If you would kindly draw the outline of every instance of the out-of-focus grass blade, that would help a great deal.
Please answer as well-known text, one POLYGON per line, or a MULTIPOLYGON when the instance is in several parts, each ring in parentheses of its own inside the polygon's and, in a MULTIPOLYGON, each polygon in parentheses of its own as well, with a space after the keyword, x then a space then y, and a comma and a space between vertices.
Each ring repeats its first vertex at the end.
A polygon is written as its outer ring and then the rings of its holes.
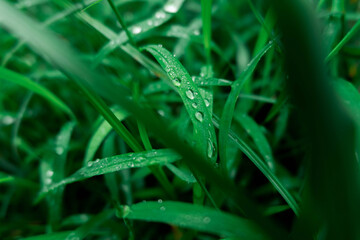
MULTIPOLYGON (((273 172, 269 168, 259 156, 238 136, 230 129, 228 134, 230 138, 239 148, 254 164, 264 175, 284 199, 294 212, 297 216, 299 213, 299 206, 294 198, 283 185, 273 172)), ((214 116, 213 120, 215 127, 220 127, 220 125, 218 117, 214 116)))
MULTIPOLYGON (((84 163, 85 164, 91 160, 92 160, 96 152, 103 141, 112 129, 111 125, 104 119, 103 121, 98 128, 94 133, 91 138, 87 146, 85 154, 84 163)), ((114 113, 120 122, 121 121, 123 120, 127 117, 128 113, 122 110, 115 110, 114 113)))
POLYGON ((212 0, 201 0, 201 9, 202 21, 203 37, 205 53, 207 64, 211 64, 211 20, 212 0))
MULTIPOLYGON (((145 33, 163 24, 169 20, 175 14, 176 14, 183 4, 184 0, 168 0, 165 4, 162 9, 158 10, 151 18, 144 20, 128 28, 133 35, 136 41, 137 36, 145 33)), ((122 31, 119 35, 112 39, 104 46, 102 48, 98 53, 94 60, 93 65, 96 66, 109 54, 119 46, 126 42, 128 38, 125 31, 122 31)))
POLYGON ((240 78, 235 81, 231 86, 231 91, 225 104, 221 118, 219 132, 219 145, 220 163, 221 168, 222 166, 223 171, 227 172, 227 155, 226 157, 227 152, 227 148, 228 134, 230 129, 235 107, 238 97, 244 85, 251 76, 255 69, 258 63, 264 54, 272 47, 273 43, 271 42, 263 48, 254 58, 249 64, 248 66, 241 75, 240 78))
POLYGON ((23 87, 38 94, 48 100, 53 105, 69 115, 72 119, 75 119, 75 115, 74 115, 69 107, 60 99, 46 88, 35 82, 22 75, 12 71, 5 68, 0 67, 0 79, 10 81, 23 87))
POLYGON ((357 21, 357 22, 350 30, 345 36, 331 51, 326 58, 325 61, 328 61, 332 59, 341 49, 348 41, 352 39, 353 36, 357 33, 360 28, 360 20, 357 21))
POLYGON ((131 207, 127 206, 121 206, 117 215, 126 219, 142 220, 145 221, 166 223, 196 230, 204 232, 211 233, 221 236, 237 236, 246 239, 268 239, 263 233, 261 229, 256 226, 253 222, 233 215, 206 207, 187 203, 166 201, 160 201, 156 202, 144 202, 132 205, 131 207))
POLYGON ((86 166, 80 169, 69 177, 64 179, 59 182, 46 187, 40 194, 40 198, 46 193, 64 185, 86 179, 95 176, 119 171, 124 169, 144 167, 153 165, 169 163, 173 162, 182 158, 180 155, 173 151, 168 149, 160 149, 158 150, 154 150, 137 153, 131 153, 114 156, 101 159, 98 159, 94 161, 89 161, 86 166))
POLYGON ((75 240, 73 239, 79 240, 83 239, 93 230, 102 223, 114 215, 114 210, 112 209, 107 209, 109 210, 105 210, 94 216, 88 221, 84 224, 76 229, 76 230, 71 232, 66 236, 65 240, 75 240))
POLYGON ((211 120, 211 116, 204 100, 210 101, 203 98, 198 88, 192 80, 189 74, 181 64, 171 53, 161 46, 151 45, 144 48, 151 53, 165 70, 172 81, 173 85, 176 87, 178 92, 181 97, 188 112, 191 120, 194 126, 195 135, 198 136, 197 141, 198 148, 201 152, 203 154, 213 162, 216 161, 217 155, 216 153, 217 145, 216 137, 214 127, 211 120))
POLYGON ((272 151, 269 143, 263 133, 259 125, 249 116, 245 114, 242 115, 238 114, 234 117, 242 126, 251 137, 256 145, 259 151, 265 160, 265 161, 268 165, 270 169, 274 171, 275 167, 275 163, 273 157, 272 151))

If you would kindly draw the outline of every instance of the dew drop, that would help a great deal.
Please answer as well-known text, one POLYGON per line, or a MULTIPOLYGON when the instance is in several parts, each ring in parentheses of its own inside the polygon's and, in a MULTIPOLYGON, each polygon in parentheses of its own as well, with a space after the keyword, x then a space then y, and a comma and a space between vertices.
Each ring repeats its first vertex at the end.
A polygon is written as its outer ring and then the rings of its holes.
POLYGON ((210 139, 208 140, 207 153, 209 158, 212 158, 214 156, 215 152, 215 147, 211 140, 210 139))
POLYGON ((92 160, 91 162, 90 160, 87 164, 87 167, 91 167, 93 164, 92 160))
POLYGON ((13 118, 9 116, 5 116, 4 118, 3 116, 2 123, 5 125, 9 125, 13 123, 14 121, 15 123, 15 118, 13 118))
POLYGON ((202 122, 203 120, 203 113, 199 111, 195 113, 195 116, 198 121, 202 122))
POLYGON ((155 14, 155 18, 160 19, 165 18, 166 14, 162 11, 159 11, 155 14))
POLYGON ((153 21, 152 20, 148 20, 147 23, 150 27, 151 26, 153 25, 153 21))
POLYGON ((181 84, 181 82, 178 78, 174 78, 172 81, 175 86, 179 87, 181 84))
POLYGON ((195 103, 192 103, 192 107, 196 109, 197 107, 197 103, 193 102, 195 103))
POLYGON ((210 223, 211 219, 210 217, 204 217, 203 222, 207 224, 210 223))
POLYGON ((197 36, 200 35, 200 31, 197 29, 198 30, 194 30, 193 34, 197 36))
POLYGON ((63 154, 64 150, 64 148, 59 146, 58 147, 57 146, 55 150, 56 154, 60 155, 63 154))
POLYGON ((158 203, 162 203, 164 201, 162 199, 158 199, 158 203))
POLYGON ((142 28, 138 26, 136 26, 132 28, 132 33, 135 34, 139 34, 142 30, 142 28))
POLYGON ((194 98, 194 94, 192 90, 190 89, 186 91, 186 95, 189 99, 193 100, 194 98))
POLYGON ((164 10, 169 13, 175 13, 178 9, 175 5, 171 4, 168 4, 164 6, 164 10))
POLYGON ((204 100, 206 107, 209 107, 210 105, 210 103, 208 99, 204 99, 204 100))
POLYGON ((52 170, 48 170, 46 173, 47 178, 48 177, 52 177, 54 173, 52 170))
POLYGON ((165 206, 161 206, 160 209, 161 211, 165 211, 166 209, 166 207, 165 206))

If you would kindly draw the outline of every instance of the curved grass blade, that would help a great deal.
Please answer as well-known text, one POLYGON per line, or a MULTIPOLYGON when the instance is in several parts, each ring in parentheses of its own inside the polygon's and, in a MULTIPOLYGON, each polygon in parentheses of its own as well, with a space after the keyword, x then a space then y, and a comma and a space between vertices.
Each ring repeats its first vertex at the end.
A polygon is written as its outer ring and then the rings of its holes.
POLYGON ((238 97, 244 85, 249 80, 257 65, 260 60, 273 45, 273 43, 271 42, 265 46, 253 59, 248 66, 241 75, 240 78, 235 81, 231 86, 231 91, 225 104, 221 118, 219 130, 219 145, 220 165, 223 171, 227 172, 227 157, 226 155, 227 151, 227 147, 228 135, 231 125, 232 120, 234 113, 235 105, 238 97))
POLYGON ((159 150, 154 150, 136 153, 129 153, 96 160, 94 161, 89 161, 85 167, 83 167, 73 174, 57 183, 51 185, 42 190, 37 200, 39 200, 47 193, 55 189, 68 184, 86 179, 91 177, 105 174, 119 171, 124 169, 144 167, 149 166, 161 164, 170 163, 181 159, 180 155, 173 151, 168 149, 161 149, 159 150))
POLYGON ((198 150, 213 162, 216 162, 217 155, 216 151, 217 145, 216 137, 214 127, 211 121, 211 116, 204 100, 198 88, 188 73, 178 60, 168 51, 163 47, 154 45, 150 45, 144 48, 146 50, 153 54, 156 59, 165 70, 172 81, 173 85, 177 88, 178 92, 184 103, 186 109, 194 126, 194 130, 197 137, 198 150))
POLYGON ((135 204, 130 207, 128 206, 121 206, 122 209, 117 211, 117 215, 121 218, 147 221, 152 222, 160 222, 180 226, 178 227, 188 228, 204 232, 211 233, 221 236, 237 236, 246 239, 268 239, 263 233, 261 229, 256 226, 252 221, 235 216, 230 214, 206 207, 187 203, 167 201, 159 201, 157 202, 144 202, 135 204))
POLYGON ((270 145, 263 133, 259 125, 249 116, 245 114, 242 115, 238 114, 234 117, 242 126, 251 137, 253 140, 259 151, 268 165, 271 170, 274 171, 275 169, 275 163, 273 157, 273 156, 270 145))
POLYGON ((198 86, 231 86, 231 85, 233 82, 229 80, 225 79, 213 78, 206 78, 193 76, 192 79, 198 86))
MULTIPOLYGON (((87 146, 85 154, 84 163, 85 164, 91 160, 92 160, 96 152, 105 138, 109 133, 112 129, 112 126, 104 119, 103 121, 98 128, 94 133, 91 138, 87 146)), ((114 114, 118 119, 120 121, 124 120, 128 115, 128 113, 122 110, 116 110, 115 109, 114 114)))
MULTIPOLYGON (((270 182, 283 198, 296 215, 300 215, 299 214, 300 209, 296 201, 292 195, 287 190, 276 176, 269 168, 259 156, 238 136, 230 129, 228 134, 230 138, 239 148, 253 163, 263 174, 270 182)), ((215 116, 213 119, 214 124, 216 127, 220 127, 219 119, 215 116)))
POLYGON ((5 68, 0 67, 0 79, 10 81, 38 94, 43 97, 47 100, 54 106, 61 110, 65 113, 69 115, 72 119, 75 119, 75 115, 74 115, 69 107, 60 99, 46 88, 35 82, 22 75, 12 71, 5 68))
MULTIPOLYGON (((135 25, 129 27, 130 32, 132 33, 135 41, 139 34, 143 34, 163 24, 172 18, 176 14, 183 4, 184 0, 170 0, 165 3, 162 9, 158 10, 151 18, 143 20, 135 25)), ((100 50, 94 60, 93 65, 94 67, 98 65, 103 59, 120 45, 124 44, 129 39, 124 31, 114 38, 113 38, 104 46, 100 50)))

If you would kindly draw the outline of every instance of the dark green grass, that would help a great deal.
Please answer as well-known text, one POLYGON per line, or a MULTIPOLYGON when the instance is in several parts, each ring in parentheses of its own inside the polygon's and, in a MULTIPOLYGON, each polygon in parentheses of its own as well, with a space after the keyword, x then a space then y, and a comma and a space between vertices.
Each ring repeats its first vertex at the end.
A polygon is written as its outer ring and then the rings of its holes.
POLYGON ((79 1, 57 0, 2 0, 0 7, 0 239, 220 239, 360 239, 359 180, 359 125, 360 121, 359 68, 359 31, 360 7, 356 1, 334 0, 309 1, 305 0, 284 1, 158 0, 154 1, 134 0, 91 0, 79 1))

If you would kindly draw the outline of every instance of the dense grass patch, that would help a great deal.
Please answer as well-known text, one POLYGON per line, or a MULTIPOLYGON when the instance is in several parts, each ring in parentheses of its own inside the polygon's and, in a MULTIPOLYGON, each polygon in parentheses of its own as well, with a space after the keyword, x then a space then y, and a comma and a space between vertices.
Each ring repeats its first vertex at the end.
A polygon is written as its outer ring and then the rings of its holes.
POLYGON ((360 120, 359 69, 360 3, 349 0, 275 0, 271 1, 251 0, 242 1, 208 0, 76 0, 2 0, 0 7, 0 239, 105 239, 360 239, 359 132, 360 120))

